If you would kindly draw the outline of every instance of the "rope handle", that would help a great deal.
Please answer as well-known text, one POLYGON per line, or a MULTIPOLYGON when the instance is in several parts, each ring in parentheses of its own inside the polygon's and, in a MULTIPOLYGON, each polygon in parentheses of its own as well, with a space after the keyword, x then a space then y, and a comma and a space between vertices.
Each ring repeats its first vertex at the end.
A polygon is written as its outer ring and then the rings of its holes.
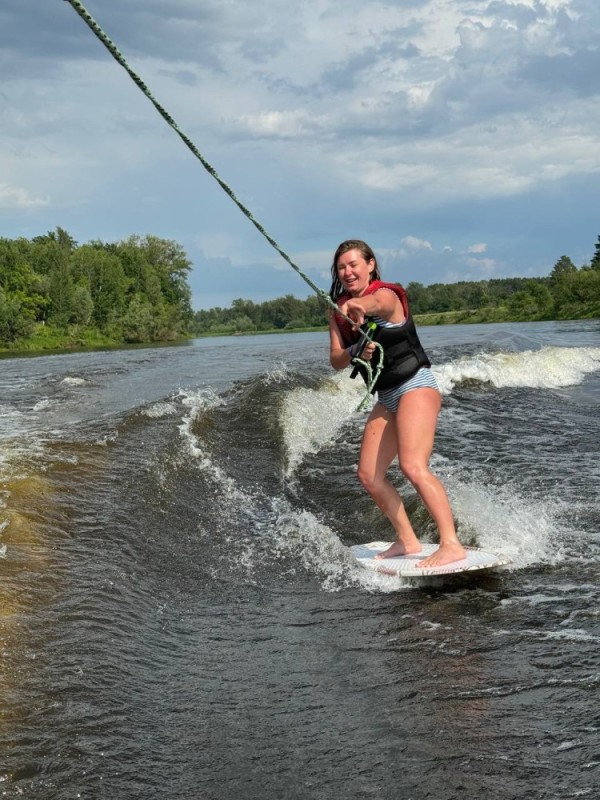
POLYGON ((354 367, 350 377, 355 379, 359 371, 359 366, 363 366, 367 373, 367 391, 365 396, 355 411, 361 411, 366 408, 373 392, 375 384, 383 368, 384 351, 380 343, 374 340, 379 330, 375 322, 370 322, 363 328, 361 328, 362 334, 360 339, 356 344, 356 355, 350 360, 354 367), (379 352, 378 364, 374 375, 371 363, 361 358, 360 357, 365 347, 370 342, 374 343, 379 352))

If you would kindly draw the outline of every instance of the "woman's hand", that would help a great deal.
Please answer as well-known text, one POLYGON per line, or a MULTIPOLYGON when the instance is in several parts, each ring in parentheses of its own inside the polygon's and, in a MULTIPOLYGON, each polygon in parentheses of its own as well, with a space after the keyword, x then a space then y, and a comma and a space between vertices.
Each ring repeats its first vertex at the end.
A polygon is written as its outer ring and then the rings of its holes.
POLYGON ((365 322, 365 311, 360 301, 352 298, 341 306, 340 311, 347 317, 353 321, 355 330, 357 329, 365 322))
POLYGON ((376 348, 376 344, 370 340, 365 346, 362 351, 362 352, 358 357, 366 361, 370 361, 372 358, 376 348))

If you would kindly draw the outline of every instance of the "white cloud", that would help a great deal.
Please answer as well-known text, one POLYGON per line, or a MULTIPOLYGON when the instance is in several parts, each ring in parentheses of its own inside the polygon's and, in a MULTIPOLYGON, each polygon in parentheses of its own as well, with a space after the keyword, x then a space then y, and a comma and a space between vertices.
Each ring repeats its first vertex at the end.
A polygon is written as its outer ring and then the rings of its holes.
POLYGON ((18 210, 26 211, 50 205, 50 197, 39 197, 34 195, 24 188, 20 187, 11 186, 5 183, 0 183, 0 208, 13 211, 18 210))
MULTIPOLYGON (((403 272, 414 267, 428 280, 456 271, 528 270, 527 259, 554 261, 564 252, 592 251, 597 229, 600 158, 600 49, 597 44, 600 4, 595 0, 417 0, 407 3, 324 0, 297 5, 292 16, 285 1, 217 0, 89 0, 89 9, 163 105, 240 198, 299 264, 327 283, 331 255, 338 241, 353 236, 365 238, 403 272), (503 259, 476 258, 489 250, 503 259), (430 242, 447 242, 440 252, 430 242)), ((151 232, 188 242, 199 267, 192 280, 204 280, 203 265, 225 258, 228 269, 212 269, 211 278, 241 295, 235 279, 244 265, 253 290, 262 279, 269 291, 289 270, 291 292, 300 286, 297 277, 258 236, 66 3, 51 12, 32 0, 4 0, 2 8, 0 139, 0 206, 11 211, 6 236, 25 214, 44 229, 56 223, 68 229, 77 224, 107 238, 127 232, 151 232)))
POLYGON ((412 250, 433 250, 431 243, 413 236, 407 236, 402 238, 402 243, 412 250))
POLYGON ((281 138, 296 138, 310 136, 320 127, 318 119, 299 109, 288 111, 270 111, 257 114, 242 115, 233 121, 234 126, 239 127, 240 131, 254 136, 281 138))

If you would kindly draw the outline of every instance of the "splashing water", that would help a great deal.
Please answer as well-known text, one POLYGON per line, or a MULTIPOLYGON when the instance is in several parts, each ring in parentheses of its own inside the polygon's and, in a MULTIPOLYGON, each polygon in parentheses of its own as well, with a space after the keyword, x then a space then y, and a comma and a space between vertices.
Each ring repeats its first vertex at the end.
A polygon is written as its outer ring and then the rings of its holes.
POLYGON ((544 347, 537 351, 514 353, 484 354, 474 358, 465 358, 443 365, 434 367, 434 373, 443 394, 450 394, 456 385, 467 380, 490 384, 498 388, 504 387, 557 388, 579 384, 586 375, 600 369, 600 348, 576 348, 544 347))
POLYGON ((349 381, 346 374, 336 374, 318 390, 303 388, 297 388, 288 393, 283 400, 280 417, 283 426, 287 458, 286 476, 291 475, 306 455, 317 452, 325 445, 333 441, 345 423, 354 417, 357 404, 364 395, 364 383, 349 381))

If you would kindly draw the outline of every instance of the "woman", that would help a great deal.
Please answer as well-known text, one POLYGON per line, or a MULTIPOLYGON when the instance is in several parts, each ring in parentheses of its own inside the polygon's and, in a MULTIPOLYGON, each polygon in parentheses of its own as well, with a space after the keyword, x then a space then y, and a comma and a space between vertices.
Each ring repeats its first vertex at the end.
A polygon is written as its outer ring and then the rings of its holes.
MULTIPOLYGON (((348 240, 339 245, 333 260, 331 296, 345 316, 352 320, 353 326, 342 316, 334 312, 330 320, 330 363, 337 370, 347 368, 355 356, 361 333, 358 329, 368 318, 377 324, 376 340, 384 347, 384 365, 376 384, 378 400, 368 418, 363 435, 358 470, 359 481, 395 528, 397 540, 379 558, 420 553, 421 545, 412 527, 399 494, 385 475, 397 455, 401 471, 414 487, 438 527, 440 546, 433 554, 418 563, 419 567, 440 566, 465 558, 466 554, 456 535, 452 511, 443 485, 430 471, 429 464, 441 402, 441 396, 427 357, 418 339, 402 286, 382 283, 374 252, 364 241, 348 240)), ((360 355, 361 360, 377 363, 379 348, 370 341, 360 355)))

